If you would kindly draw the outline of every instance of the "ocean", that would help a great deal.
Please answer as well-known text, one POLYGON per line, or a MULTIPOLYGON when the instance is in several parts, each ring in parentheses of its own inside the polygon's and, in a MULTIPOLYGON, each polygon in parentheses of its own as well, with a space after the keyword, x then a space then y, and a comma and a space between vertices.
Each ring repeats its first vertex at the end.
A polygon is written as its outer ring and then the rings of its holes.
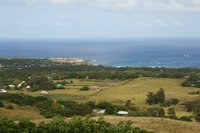
POLYGON ((200 67, 200 39, 185 39, 180 39, 117 39, 106 39, 76 40, 58 40, 60 41, 52 40, 54 41, 46 40, 14 40, 10 41, 6 40, 0 40, 0 57, 6 57, 29 58, 43 58, 60 57, 81 58, 90 60, 94 64, 99 64, 109 66, 122 67, 126 66, 135 67, 167 67, 169 68, 174 67, 178 68, 183 67, 200 67))

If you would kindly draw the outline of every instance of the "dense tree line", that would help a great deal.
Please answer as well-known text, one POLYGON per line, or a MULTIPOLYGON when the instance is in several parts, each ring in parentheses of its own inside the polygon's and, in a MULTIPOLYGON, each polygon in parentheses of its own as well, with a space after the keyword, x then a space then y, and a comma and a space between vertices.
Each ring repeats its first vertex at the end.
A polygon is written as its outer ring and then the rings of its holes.
POLYGON ((65 64, 53 62, 47 59, 0 59, 0 63, 3 67, 0 68, 0 87, 2 87, 12 83, 17 79, 20 80, 27 80, 29 76, 34 77, 42 76, 51 77, 55 80, 62 79, 70 79, 74 78, 79 79, 86 79, 84 78, 93 79, 117 79, 121 80, 130 79, 141 77, 146 77, 169 78, 183 78, 192 75, 196 73, 200 73, 200 69, 198 68, 152 68, 144 67, 138 68, 126 67, 120 68, 98 65, 100 66, 86 65, 79 65, 65 64))
POLYGON ((54 117, 52 121, 46 124, 43 122, 37 125, 34 123, 28 120, 22 120, 17 123, 7 118, 0 118, 0 133, 151 133, 147 131, 137 128, 132 127, 131 124, 133 124, 129 121, 125 122, 120 122, 119 124, 115 125, 112 124, 107 122, 101 118, 97 120, 92 119, 88 117, 82 118, 84 117, 74 117, 66 123, 63 118, 58 117, 54 117))

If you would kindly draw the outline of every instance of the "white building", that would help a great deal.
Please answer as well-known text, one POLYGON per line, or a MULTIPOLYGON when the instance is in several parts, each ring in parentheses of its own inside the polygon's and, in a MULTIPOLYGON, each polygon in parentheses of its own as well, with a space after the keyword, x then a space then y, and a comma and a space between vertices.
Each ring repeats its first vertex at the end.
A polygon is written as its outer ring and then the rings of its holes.
POLYGON ((14 87, 15 89, 15 85, 9 85, 9 87, 13 89, 14 87))
POLYGON ((106 110, 104 109, 94 109, 93 112, 94 113, 101 115, 105 114, 106 110))
POLYGON ((17 85, 18 87, 19 88, 23 85, 21 83, 17 85))
POLYGON ((118 110, 117 115, 127 115, 130 114, 126 111, 119 111, 118 110))
POLYGON ((0 93, 7 93, 7 90, 3 89, 0 89, 0 93))
POLYGON ((41 91, 41 94, 48 95, 49 94, 48 91, 41 91))
POLYGON ((26 86, 26 89, 31 89, 31 86, 26 86))

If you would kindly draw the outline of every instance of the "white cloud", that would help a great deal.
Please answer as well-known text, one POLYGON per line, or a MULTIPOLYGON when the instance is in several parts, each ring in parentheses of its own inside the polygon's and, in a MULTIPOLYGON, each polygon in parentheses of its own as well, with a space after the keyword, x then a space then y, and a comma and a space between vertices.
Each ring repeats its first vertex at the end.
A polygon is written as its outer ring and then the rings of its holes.
POLYGON ((23 4, 32 5, 41 3, 44 4, 60 5, 67 6, 72 6, 70 5, 77 6, 88 6, 104 8, 113 9, 133 10, 138 9, 143 9, 149 11, 153 10, 157 11, 178 12, 200 12, 200 0, 1 0, 0 3, 1 4, 23 4))
POLYGON ((136 0, 97 0, 92 3, 89 4, 92 6, 101 7, 105 8, 118 9, 133 10, 134 10, 138 3, 138 1, 136 0))
POLYGON ((138 26, 145 28, 153 28, 157 27, 170 28, 168 27, 173 28, 181 28, 183 27, 183 23, 179 21, 175 20, 169 20, 159 19, 160 18, 153 20, 146 21, 148 22, 142 21, 134 23, 138 26))
POLYGON ((39 0, 24 0, 25 4, 30 5, 36 4, 37 3, 41 1, 39 0))
POLYGON ((39 24, 34 22, 29 22, 20 20, 16 20, 15 23, 17 26, 29 28, 34 28, 39 27, 39 24))
POLYGON ((154 22, 155 25, 159 25, 165 27, 182 27, 183 26, 182 22, 175 20, 166 20, 160 19, 156 19, 154 22))
POLYGON ((169 23, 166 21, 160 19, 156 19, 155 22, 155 23, 165 27, 169 26, 169 23))

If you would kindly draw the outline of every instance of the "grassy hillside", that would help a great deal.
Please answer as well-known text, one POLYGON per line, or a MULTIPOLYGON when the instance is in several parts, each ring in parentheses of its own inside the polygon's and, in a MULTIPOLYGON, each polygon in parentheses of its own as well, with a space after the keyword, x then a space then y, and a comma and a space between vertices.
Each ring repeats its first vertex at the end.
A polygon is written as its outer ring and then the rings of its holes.
POLYGON ((19 106, 15 104, 11 103, 5 103, 4 102, 5 106, 12 105, 13 107, 13 109, 6 109, 6 107, 4 108, 0 108, 0 116, 5 116, 14 120, 29 119, 40 119, 44 118, 42 117, 37 109, 32 107, 26 106, 19 106))
MULTIPOLYGON (((178 79, 156 78, 139 78, 137 79, 120 81, 118 80, 73 80, 73 84, 68 85, 67 84, 66 89, 60 90, 53 90, 49 91, 49 93, 48 97, 55 100, 74 100, 79 102, 83 102, 90 101, 90 100, 98 102, 99 101, 106 101, 111 102, 117 104, 123 104, 128 100, 132 100, 130 101, 139 107, 146 107, 146 96, 149 91, 154 92, 158 91, 159 88, 163 88, 165 90, 166 98, 175 98, 180 100, 180 103, 174 107, 176 108, 177 116, 191 115, 190 113, 186 112, 181 104, 185 101, 186 101, 199 98, 199 95, 192 95, 188 94, 188 93, 199 90, 198 88, 186 87, 182 87, 181 84, 184 79, 178 79), (80 88, 84 86, 90 86, 93 85, 97 85, 101 87, 103 89, 100 91, 91 90, 89 91, 80 91, 80 88)), ((41 95, 39 90, 36 92, 27 92, 28 94, 35 95, 41 95)))
MULTIPOLYGON (((198 88, 182 87, 181 84, 184 79, 177 79, 155 78, 139 78, 132 80, 80 80, 74 79, 72 84, 69 84, 64 87, 67 89, 53 90, 49 91, 49 95, 47 95, 50 99, 57 100, 74 100, 78 102, 86 102, 91 100, 94 101, 106 101, 117 104, 124 104, 128 99, 137 106, 141 108, 150 106, 145 103, 146 98, 146 94, 150 91, 154 92, 158 91, 159 88, 163 88, 165 90, 166 98, 176 98, 180 100, 179 104, 175 106, 176 114, 178 117, 183 116, 189 116, 193 114, 186 112, 181 103, 185 102, 190 100, 199 98, 199 95, 189 95, 188 93, 199 90, 198 88), (90 86, 93 85, 98 85, 103 89, 100 91, 91 90, 87 91, 80 91, 80 88, 84 86, 90 86)), ((134 127, 138 127, 159 133, 198 133, 200 129, 199 123, 193 122, 185 122, 167 119, 146 117, 127 117, 109 116, 105 116, 105 120, 114 124, 120 122, 118 121, 131 120, 134 127)), ((19 120, 25 118, 33 120, 33 122, 38 123, 42 121, 48 122, 49 120, 42 117, 37 109, 32 107, 24 106, 23 107, 13 104, 14 110, 10 110, 5 108, 0 108, 0 116, 6 116, 11 118, 15 120, 19 120)), ((31 95, 36 96, 43 95, 39 91, 33 92, 29 92, 24 90, 22 92, 31 95)), ((21 93, 22 91, 15 91, 13 92, 21 93)), ((5 103, 6 106, 12 103, 5 103)), ((164 109, 167 110, 167 108, 164 109)))
POLYGON ((153 118, 137 117, 120 117, 112 116, 109 116, 105 117, 105 120, 112 123, 118 123, 119 121, 130 120, 134 123, 132 124, 134 127, 138 127, 149 130, 150 131, 154 131, 156 133, 199 133, 200 129, 200 127, 199 123, 191 122, 193 123, 177 121, 168 119, 157 118, 153 118))

